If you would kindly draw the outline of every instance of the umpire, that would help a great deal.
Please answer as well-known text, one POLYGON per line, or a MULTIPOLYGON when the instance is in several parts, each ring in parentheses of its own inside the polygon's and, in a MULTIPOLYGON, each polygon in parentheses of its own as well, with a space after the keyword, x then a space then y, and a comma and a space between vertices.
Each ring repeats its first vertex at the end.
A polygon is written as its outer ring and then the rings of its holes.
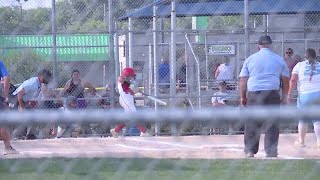
MULTIPOLYGON (((246 59, 239 76, 240 80, 239 84, 240 88, 240 102, 242 106, 253 106, 268 105, 279 106, 281 102, 285 102, 284 99, 280 100, 280 80, 282 83, 282 97, 286 97, 288 92, 289 82, 289 70, 283 58, 278 55, 271 50, 272 41, 270 37, 265 35, 259 38, 259 46, 258 44, 259 51, 246 59)), ((247 157, 253 157, 258 152, 260 136, 262 127, 265 127, 265 135, 264 146, 266 157, 277 157, 278 153, 277 151, 279 136, 279 122, 276 120, 269 120, 265 121, 260 119, 251 119, 245 123, 244 141, 245 147, 244 151, 247 157)))

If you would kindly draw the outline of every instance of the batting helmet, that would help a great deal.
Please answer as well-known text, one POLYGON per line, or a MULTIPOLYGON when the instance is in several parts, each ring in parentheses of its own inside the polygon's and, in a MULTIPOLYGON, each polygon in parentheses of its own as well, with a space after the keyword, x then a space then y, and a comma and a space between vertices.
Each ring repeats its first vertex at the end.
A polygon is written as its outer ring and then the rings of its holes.
POLYGON ((124 68, 121 74, 122 76, 127 77, 132 76, 136 76, 136 75, 133 69, 131 68, 124 68))

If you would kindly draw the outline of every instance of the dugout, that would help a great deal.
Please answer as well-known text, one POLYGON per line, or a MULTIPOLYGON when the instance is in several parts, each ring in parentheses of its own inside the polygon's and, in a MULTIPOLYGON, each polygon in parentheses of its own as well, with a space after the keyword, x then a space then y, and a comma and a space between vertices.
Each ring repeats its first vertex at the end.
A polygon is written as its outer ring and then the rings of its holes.
MULTIPOLYGON (((222 54, 210 55, 209 49, 211 45, 218 46, 234 46, 234 52, 226 55, 231 57, 236 66, 235 75, 235 81, 245 58, 256 51, 256 45, 258 37, 266 33, 270 35, 274 40, 275 49, 278 54, 283 54, 286 45, 296 47, 298 53, 302 53, 305 47, 319 47, 320 43, 319 29, 318 22, 312 22, 307 20, 308 16, 316 17, 311 21, 317 21, 320 10, 320 2, 317 0, 302 1, 298 0, 226 0, 178 0, 174 1, 158 0, 125 15, 117 20, 120 21, 128 21, 128 28, 125 36, 127 53, 126 60, 128 65, 132 66, 134 60, 137 59, 145 60, 145 68, 151 67, 153 76, 147 80, 149 87, 154 87, 154 91, 146 92, 158 96, 157 67, 161 57, 163 46, 170 50, 171 81, 170 97, 176 96, 175 84, 176 80, 174 77, 177 67, 176 61, 178 49, 184 49, 183 53, 188 57, 189 68, 187 68, 188 73, 187 86, 187 96, 192 97, 198 97, 196 101, 199 108, 205 103, 203 100, 209 97, 202 98, 206 93, 202 89, 213 85, 214 81, 210 81, 210 71, 209 64, 219 58, 222 54), (232 27, 221 29, 212 29, 208 28, 211 21, 207 20, 213 17, 228 17, 230 16, 236 16, 244 23, 239 27, 232 27), (141 33, 136 31, 134 21, 139 20, 143 21, 147 19, 152 20, 152 32, 141 33), (136 58, 135 52, 139 49, 135 46, 139 40, 139 34, 145 42, 144 50, 149 48, 148 55, 146 53, 144 59, 141 57, 136 58), (183 18, 188 17, 192 18, 192 29, 177 29, 177 18, 183 18), (163 29, 163 19, 170 19, 170 29, 163 29), (204 53, 203 58, 199 57, 199 52, 204 53), (252 21, 255 17, 259 17, 256 21, 252 21), (306 28, 307 23, 312 24, 306 28), (257 27, 259 22, 261 26, 257 27), (202 69, 203 66, 207 68, 202 69)), ((144 74, 148 75, 150 69, 144 74)))

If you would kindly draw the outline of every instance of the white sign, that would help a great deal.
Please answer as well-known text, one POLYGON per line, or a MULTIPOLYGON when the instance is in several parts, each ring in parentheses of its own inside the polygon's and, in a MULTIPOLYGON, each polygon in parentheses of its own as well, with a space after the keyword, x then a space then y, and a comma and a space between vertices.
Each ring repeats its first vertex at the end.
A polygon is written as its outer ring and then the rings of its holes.
POLYGON ((209 45, 208 54, 211 55, 235 55, 236 50, 235 45, 230 45, 232 44, 228 45, 217 44, 213 45, 209 45))

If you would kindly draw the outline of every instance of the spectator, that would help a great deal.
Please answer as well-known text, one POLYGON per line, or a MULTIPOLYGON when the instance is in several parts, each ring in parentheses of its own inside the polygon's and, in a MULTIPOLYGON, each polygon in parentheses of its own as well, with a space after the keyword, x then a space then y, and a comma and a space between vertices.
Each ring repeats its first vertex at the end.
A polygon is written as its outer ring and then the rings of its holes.
MULTIPOLYGON (((111 100, 112 98, 110 92, 111 88, 109 84, 107 84, 105 88, 107 90, 102 94, 101 98, 102 97, 98 102, 98 104, 97 102, 99 108, 103 109, 107 109, 111 108, 111 100)), ((119 107, 119 102, 117 98, 115 98, 114 101, 115 104, 114 104, 116 108, 119 107)), ((114 92, 116 97, 119 97, 119 93, 115 90, 115 92, 114 92)))
MULTIPOLYGON (((16 95, 18 100, 18 105, 19 111, 24 111, 27 109, 33 109, 37 107, 38 103, 36 99, 38 98, 40 93, 42 84, 46 85, 50 82, 52 78, 52 73, 48 70, 44 69, 39 72, 37 77, 33 77, 23 82, 13 93, 13 95, 16 95)), ((15 129, 13 133, 13 138, 17 138, 19 136, 23 135, 26 128, 27 128, 26 140, 27 139, 35 139, 36 137, 36 127, 34 126, 30 126, 28 127, 24 126, 20 126, 15 129)))
MULTIPOLYGON (((80 78, 80 74, 79 70, 76 69, 72 71, 72 78, 65 84, 64 88, 60 93, 61 96, 73 96, 77 98, 84 98, 85 87, 86 88, 88 88, 90 93, 93 93, 91 94, 95 95, 96 91, 92 84, 80 78)), ((81 99, 79 100, 78 101, 78 107, 81 108, 85 108, 87 107, 87 103, 86 100, 82 99, 81 99)))
MULTIPOLYGON (((305 107, 312 105, 317 104, 319 105, 320 95, 320 63, 316 61, 316 51, 313 49, 307 49, 305 55, 306 60, 297 64, 293 69, 292 74, 290 81, 290 85, 287 100, 289 104, 292 100, 292 92, 296 89, 298 84, 298 99, 297 104, 298 108, 305 107)), ((295 143, 296 145, 305 146, 305 138, 308 128, 308 120, 300 120, 298 126, 299 139, 295 143)), ((314 129, 317 141, 317 147, 320 148, 320 119, 316 120, 313 120, 314 129)))
MULTIPOLYGON (((106 92, 102 94, 101 99, 100 98, 97 105, 99 109, 108 110, 112 108, 111 105, 111 96, 110 92, 111 88, 110 85, 107 84, 106 87, 106 92)), ((91 132, 95 135, 99 135, 106 134, 110 132, 110 124, 108 123, 99 123, 97 124, 92 124, 90 125, 91 129, 91 132)), ((114 99, 115 107, 116 109, 119 105, 119 103, 117 99, 114 99)), ((114 96, 119 97, 118 93, 116 91, 114 96)))
POLYGON ((161 58, 161 64, 159 66, 159 84, 160 84, 159 86, 160 92, 167 92, 170 87, 170 67, 168 62, 168 58, 167 58, 168 56, 161 58))
MULTIPOLYGON (((73 130, 75 129, 75 125, 73 124, 70 125, 66 124, 61 124, 58 126, 58 130, 57 133, 56 138, 67 137, 71 137, 72 135, 73 130)), ((61 109, 65 111, 70 111, 74 110, 78 108, 77 98, 73 96, 68 96, 65 100, 64 105, 61 109)))
MULTIPOLYGON (((7 69, 3 63, 4 62, 0 61, 0 77, 2 86, 3 86, 0 98, 0 111, 6 110, 8 107, 8 103, 9 101, 8 96, 9 98, 10 81, 10 77, 7 69)), ((4 143, 5 148, 4 155, 9 154, 18 154, 19 152, 14 149, 11 145, 10 140, 10 133, 7 127, 0 127, 0 136, 4 143)))
MULTIPOLYGON (((272 39, 268 36, 261 36, 259 40, 259 51, 246 59, 239 76, 240 78, 240 102, 242 106, 267 105, 279 106, 281 101, 279 92, 280 80, 282 81, 282 96, 283 98, 287 97, 289 82, 289 71, 284 59, 271 51, 272 39)), ((257 120, 252 120, 249 122, 245 122, 244 141, 245 147, 244 151, 247 157, 253 157, 258 152, 261 130, 264 125, 265 129, 265 133, 264 148, 266 153, 266 157, 277 157, 278 153, 279 127, 279 123, 276 118, 272 120, 265 121, 257 120)))
POLYGON ((99 99, 98 103, 98 107, 101 109, 109 109, 111 108, 110 97, 111 99, 110 91, 110 87, 107 83, 106 88, 106 90, 104 94, 101 97, 103 98, 99 99))
POLYGON ((226 90, 227 85, 226 81, 223 81, 219 83, 219 91, 215 93, 214 92, 214 97, 212 97, 211 101, 213 106, 216 107, 221 106, 225 106, 227 102, 227 100, 226 96, 228 96, 229 95, 226 90))
MULTIPOLYGON (((228 106, 228 99, 227 99, 230 94, 227 91, 227 83, 224 81, 223 81, 219 83, 219 91, 213 94, 214 95, 211 100, 212 106, 215 107, 223 107, 228 106)), ((234 134, 234 122, 229 122, 228 125, 228 134, 230 135, 234 134)))
POLYGON ((294 53, 292 48, 288 48, 287 50, 286 48, 284 59, 289 69, 289 73, 291 73, 295 65, 299 62, 296 56, 294 59, 294 53))
MULTIPOLYGON (((41 99, 40 102, 39 106, 43 109, 53 109, 57 108, 57 106, 52 98, 55 98, 56 96, 54 90, 54 88, 48 88, 49 84, 47 85, 43 83, 42 82, 39 98, 41 99)), ((49 125, 40 125, 39 128, 39 133, 38 138, 41 139, 45 138, 49 138, 50 134, 51 126, 49 125)))
POLYGON ((45 85, 47 84, 42 83, 41 86, 40 94, 39 97, 44 101, 41 101, 41 106, 46 109, 49 109, 56 108, 56 104, 55 104, 53 99, 52 101, 52 98, 56 98, 56 95, 53 87, 49 87, 50 84, 45 85))
POLYGON ((177 70, 176 79, 178 83, 178 88, 181 87, 186 87, 187 77, 187 65, 185 53, 181 51, 180 50, 177 54, 177 68, 176 66, 177 70), (179 63, 180 65, 180 66, 178 65, 179 63))
POLYGON ((224 63, 220 65, 219 66, 215 72, 215 76, 216 80, 223 81, 228 80, 232 80, 234 76, 233 73, 233 68, 231 64, 230 65, 230 60, 226 55, 224 58, 224 63))

